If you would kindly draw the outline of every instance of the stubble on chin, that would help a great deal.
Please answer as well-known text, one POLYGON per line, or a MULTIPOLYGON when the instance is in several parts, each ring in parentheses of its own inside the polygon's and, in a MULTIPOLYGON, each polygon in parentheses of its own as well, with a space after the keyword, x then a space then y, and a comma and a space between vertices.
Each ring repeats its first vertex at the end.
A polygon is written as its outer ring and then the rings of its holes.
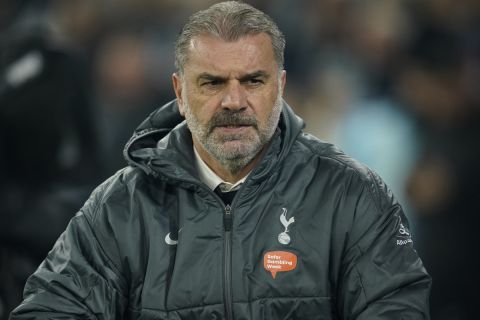
POLYGON ((214 158, 226 169, 232 174, 236 174, 251 162, 262 148, 258 130, 256 124, 251 126, 247 133, 239 134, 225 134, 221 133, 214 121, 209 121, 208 125, 202 126, 191 112, 190 108, 186 107, 185 117, 189 128, 192 134, 205 150, 214 158))
MULTIPOLYGON (((200 123, 190 108, 188 104, 185 104, 185 117, 189 128, 192 134, 207 152, 232 174, 237 174, 250 163, 270 140, 277 126, 282 104, 281 95, 279 95, 266 124, 262 128, 255 117, 244 112, 223 110, 213 116, 208 123, 204 125, 200 123), (229 125, 245 125, 250 127, 246 134, 237 134, 226 135, 219 132, 215 129, 220 126, 227 126, 229 125)), ((188 100, 184 99, 185 103, 188 100)))
POLYGON ((239 172, 253 160, 263 147, 260 140, 257 129, 252 127, 249 133, 244 135, 221 135, 214 130, 212 134, 208 136, 206 140, 203 144, 204 148, 222 164, 226 169, 233 174, 237 174, 239 172))

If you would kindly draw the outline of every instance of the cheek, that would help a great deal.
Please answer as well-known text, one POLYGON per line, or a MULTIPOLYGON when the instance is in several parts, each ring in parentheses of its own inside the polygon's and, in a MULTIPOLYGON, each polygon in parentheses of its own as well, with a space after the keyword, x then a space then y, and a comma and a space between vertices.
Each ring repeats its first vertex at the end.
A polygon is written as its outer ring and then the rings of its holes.
POLYGON ((263 123, 267 122, 267 121, 271 114, 273 110, 274 106, 277 101, 277 90, 269 90, 265 92, 264 91, 261 95, 259 94, 252 96, 252 101, 256 108, 255 112, 257 116, 257 119, 263 123))
POLYGON ((199 101, 196 99, 190 99, 188 104, 189 108, 189 112, 196 122, 201 123, 199 124, 204 124, 208 123, 209 119, 211 116, 209 112, 209 108, 207 106, 203 101, 199 101))

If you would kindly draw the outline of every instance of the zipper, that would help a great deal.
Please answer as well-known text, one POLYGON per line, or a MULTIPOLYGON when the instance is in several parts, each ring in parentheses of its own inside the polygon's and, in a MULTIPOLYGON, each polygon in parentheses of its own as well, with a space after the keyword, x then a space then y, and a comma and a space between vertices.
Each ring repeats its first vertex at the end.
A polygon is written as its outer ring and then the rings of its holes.
POLYGON ((224 294, 225 308, 226 320, 233 320, 233 311, 231 275, 232 269, 232 257, 231 246, 232 238, 231 232, 233 219, 232 218, 232 209, 230 205, 226 205, 224 212, 224 226, 225 230, 224 247, 224 271, 223 269, 224 277, 223 288, 224 294))
POLYGON ((225 230, 226 232, 230 232, 232 228, 233 221, 232 214, 232 209, 230 205, 226 205, 228 206, 225 206, 224 215, 224 224, 225 230))
MULTIPOLYGON (((223 292, 225 304, 225 310, 226 320, 233 320, 233 312, 232 289, 232 239, 233 217, 233 211, 231 205, 224 206, 224 226, 225 236, 224 240, 223 275, 223 292)), ((211 190, 204 185, 193 182, 196 184, 205 189, 207 189, 216 197, 219 202, 223 204, 223 200, 211 190)), ((180 179, 177 177, 171 177, 179 181, 191 183, 192 181, 185 179, 180 179)), ((158 176, 158 174, 153 168, 149 168, 153 171, 154 176, 158 176)), ((242 188, 237 192, 236 198, 238 198, 240 193, 243 188, 242 188)), ((234 198, 232 204, 236 202, 234 198)), ((168 175, 165 176, 169 177, 168 175)))

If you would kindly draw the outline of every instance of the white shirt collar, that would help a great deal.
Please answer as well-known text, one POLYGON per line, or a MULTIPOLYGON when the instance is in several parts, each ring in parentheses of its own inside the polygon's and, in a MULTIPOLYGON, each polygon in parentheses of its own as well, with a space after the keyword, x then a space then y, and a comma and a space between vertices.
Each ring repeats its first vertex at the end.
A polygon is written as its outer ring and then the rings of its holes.
POLYGON ((227 192, 234 191, 238 190, 245 181, 249 174, 244 177, 235 183, 233 184, 225 181, 216 174, 201 158, 195 147, 193 147, 194 151, 196 168, 199 175, 200 180, 206 184, 212 191, 219 186, 222 192, 227 192))

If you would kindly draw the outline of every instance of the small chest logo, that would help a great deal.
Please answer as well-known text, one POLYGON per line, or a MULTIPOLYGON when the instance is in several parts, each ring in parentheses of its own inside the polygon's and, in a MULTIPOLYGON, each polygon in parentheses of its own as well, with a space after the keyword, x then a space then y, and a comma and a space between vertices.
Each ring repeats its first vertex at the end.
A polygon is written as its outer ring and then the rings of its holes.
POLYGON ((175 240, 171 238, 171 233, 168 233, 165 237, 165 243, 168 245, 176 245, 178 244, 178 240, 175 240))
POLYGON ((411 235, 408 229, 401 223, 400 224, 398 230, 397 236, 396 243, 398 246, 402 246, 407 244, 409 243, 413 243, 412 238, 411 240, 411 235))
POLYGON ((284 245, 288 245, 291 241, 290 235, 288 234, 289 230, 288 228, 291 224, 295 222, 294 216, 287 220, 287 210, 286 208, 282 208, 282 213, 280 216, 280 222, 281 222, 285 229, 285 230, 278 235, 278 239, 279 243, 284 245))
POLYGON ((182 230, 184 228, 180 228, 178 231, 173 233, 174 237, 172 237, 172 233, 170 231, 165 237, 165 243, 170 246, 174 246, 178 244, 178 235, 182 230))
POLYGON ((410 236, 410 233, 409 232, 402 223, 400 223, 399 232, 398 230, 399 234, 401 234, 403 236, 410 236))
POLYGON ((273 278, 275 280, 277 272, 287 272, 296 269, 297 265, 297 257, 294 253, 283 251, 269 251, 264 254, 263 264, 265 270, 271 273, 273 278))

